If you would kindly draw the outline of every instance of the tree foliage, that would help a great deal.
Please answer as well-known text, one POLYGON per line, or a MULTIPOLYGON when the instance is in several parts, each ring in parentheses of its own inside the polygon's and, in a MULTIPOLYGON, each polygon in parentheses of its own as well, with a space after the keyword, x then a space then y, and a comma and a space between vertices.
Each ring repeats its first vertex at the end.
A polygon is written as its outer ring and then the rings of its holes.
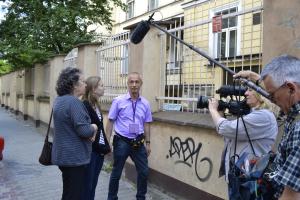
POLYGON ((48 56, 65 53, 69 52, 76 44, 92 41, 96 35, 95 31, 87 31, 88 26, 93 24, 104 25, 110 30, 112 26, 112 22, 111 18, 113 7, 118 6, 124 10, 125 6, 121 0, 0 0, 4 2, 9 2, 7 9, 7 13, 4 20, 0 24, 0 56, 5 59, 15 68, 31 67, 34 63, 46 61, 48 56))
POLYGON ((10 72, 11 70, 12 72, 12 68, 11 65, 8 64, 7 61, 3 60, 0 60, 0 75, 2 75, 10 72))

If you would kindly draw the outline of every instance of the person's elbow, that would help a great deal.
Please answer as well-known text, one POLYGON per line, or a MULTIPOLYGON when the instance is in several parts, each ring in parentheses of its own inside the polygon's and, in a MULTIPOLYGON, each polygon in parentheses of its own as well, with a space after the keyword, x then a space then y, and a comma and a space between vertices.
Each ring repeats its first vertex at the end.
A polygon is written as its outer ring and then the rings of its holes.
POLYGON ((78 126, 77 128, 77 132, 79 136, 85 138, 89 138, 93 136, 95 131, 93 127, 90 125, 86 125, 84 126, 78 126))

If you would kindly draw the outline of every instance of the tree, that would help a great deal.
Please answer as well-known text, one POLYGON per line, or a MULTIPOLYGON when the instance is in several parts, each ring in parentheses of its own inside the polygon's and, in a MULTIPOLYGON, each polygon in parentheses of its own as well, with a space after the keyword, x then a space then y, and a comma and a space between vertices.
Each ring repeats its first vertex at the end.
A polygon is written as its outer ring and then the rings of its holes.
POLYGON ((124 10, 126 7, 121 0, 25 0, 0 0, 4 2, 9 2, 7 9, 7 13, 4 20, 0 24, 0 53, 3 59, 7 60, 14 68, 32 67, 34 63, 46 61, 48 57, 52 55, 66 53, 70 51, 76 44, 93 41, 96 36, 95 31, 87 31, 88 26, 95 24, 106 26, 110 30, 113 22, 111 18, 112 12, 114 6, 120 7, 124 10))
POLYGON ((0 60, 0 75, 8 73, 12 70, 11 66, 4 60, 0 60))

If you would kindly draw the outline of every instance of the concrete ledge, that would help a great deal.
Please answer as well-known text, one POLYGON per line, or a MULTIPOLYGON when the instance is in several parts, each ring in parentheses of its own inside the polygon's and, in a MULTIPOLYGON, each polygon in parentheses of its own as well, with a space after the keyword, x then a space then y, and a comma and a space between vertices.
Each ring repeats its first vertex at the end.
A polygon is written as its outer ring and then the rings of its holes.
POLYGON ((153 117, 154 121, 156 121, 168 123, 185 126, 189 126, 198 127, 202 128, 215 129, 215 125, 213 123, 211 116, 208 114, 191 113, 183 112, 168 111, 165 111, 161 112, 153 113, 153 117))
MULTIPOLYGON (((173 124, 185 126, 189 126, 202 128, 215 129, 215 126, 210 115, 211 114, 191 113, 187 112, 167 111, 159 111, 161 112, 156 112, 152 114, 153 116, 153 120, 155 121, 173 124)), ((101 103, 101 108, 104 113, 108 113, 110 108, 111 104, 105 104, 101 103)))

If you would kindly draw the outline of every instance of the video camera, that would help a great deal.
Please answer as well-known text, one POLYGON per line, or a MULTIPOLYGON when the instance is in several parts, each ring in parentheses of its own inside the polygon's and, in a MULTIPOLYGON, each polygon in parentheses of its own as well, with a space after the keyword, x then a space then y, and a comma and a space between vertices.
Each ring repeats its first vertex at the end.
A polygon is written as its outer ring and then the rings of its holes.
MULTIPOLYGON (((246 115, 250 113, 250 107, 246 104, 246 99, 240 100, 235 100, 237 99, 241 96, 246 96, 244 95, 248 88, 241 86, 223 85, 225 86, 221 86, 217 91, 216 89, 216 93, 220 95, 220 98, 225 98, 229 96, 230 96, 230 100, 219 100, 219 104, 218 109, 220 111, 225 111, 225 109, 229 109, 227 111, 233 115, 246 115), (234 101, 233 96, 237 97, 236 98, 234 101)), ((208 108, 208 106, 209 102, 208 101, 209 97, 205 96, 199 96, 197 104, 197 108, 208 108)))

